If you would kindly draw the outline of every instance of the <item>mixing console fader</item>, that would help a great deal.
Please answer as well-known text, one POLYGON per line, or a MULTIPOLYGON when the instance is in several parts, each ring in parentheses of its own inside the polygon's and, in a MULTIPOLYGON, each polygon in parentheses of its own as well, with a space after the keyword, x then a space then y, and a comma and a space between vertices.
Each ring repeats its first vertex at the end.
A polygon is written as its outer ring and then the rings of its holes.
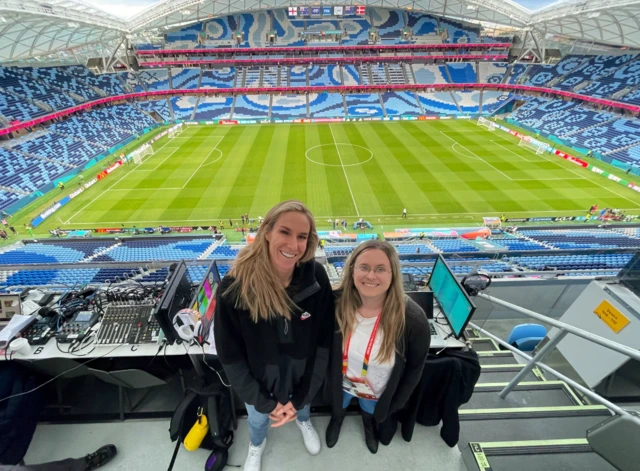
POLYGON ((156 343, 161 330, 153 314, 154 304, 143 304, 115 303, 108 306, 105 311, 97 338, 97 344, 102 345, 133 344, 156 343))

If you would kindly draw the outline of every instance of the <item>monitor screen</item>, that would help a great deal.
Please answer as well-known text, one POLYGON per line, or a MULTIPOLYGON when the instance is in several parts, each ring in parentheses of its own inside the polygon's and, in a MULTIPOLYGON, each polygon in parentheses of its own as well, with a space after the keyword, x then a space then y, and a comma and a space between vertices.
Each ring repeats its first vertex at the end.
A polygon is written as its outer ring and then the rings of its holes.
POLYGON ((429 279, 428 284, 439 304, 451 328, 454 335, 457 339, 460 337, 476 308, 468 296, 465 290, 447 265, 442 256, 438 256, 429 279))
POLYGON ((640 296, 640 252, 637 252, 632 258, 618 274, 618 278, 621 284, 622 284, 639 296, 640 296))
POLYGON ((220 282, 220 277, 216 262, 212 260, 206 271, 203 279, 195 293, 191 303, 191 309, 198 311, 200 314, 202 322, 202 330, 204 339, 207 339, 209 331, 213 318, 216 302, 215 296, 220 282))
POLYGON ((411 299, 419 305, 419 307, 423 309, 428 319, 433 319, 433 293, 429 290, 424 290, 422 291, 406 291, 405 294, 411 299))
POLYGON ((183 259, 176 264, 155 312, 155 316, 169 344, 173 344, 178 338, 173 326, 173 319, 176 313, 182 309, 190 305, 191 295, 191 285, 187 277, 187 268, 183 259))

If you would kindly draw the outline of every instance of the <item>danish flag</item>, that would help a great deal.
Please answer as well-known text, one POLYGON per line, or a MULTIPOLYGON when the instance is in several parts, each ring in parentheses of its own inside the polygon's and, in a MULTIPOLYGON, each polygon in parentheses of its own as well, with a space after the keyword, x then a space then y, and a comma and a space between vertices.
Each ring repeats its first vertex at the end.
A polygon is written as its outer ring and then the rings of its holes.
POLYGON ((288 15, 291 16, 297 16, 297 7, 289 7, 288 10, 288 15))
POLYGON ((366 6, 362 6, 358 5, 360 6, 356 6, 356 14, 359 15, 365 15, 366 10, 366 6))

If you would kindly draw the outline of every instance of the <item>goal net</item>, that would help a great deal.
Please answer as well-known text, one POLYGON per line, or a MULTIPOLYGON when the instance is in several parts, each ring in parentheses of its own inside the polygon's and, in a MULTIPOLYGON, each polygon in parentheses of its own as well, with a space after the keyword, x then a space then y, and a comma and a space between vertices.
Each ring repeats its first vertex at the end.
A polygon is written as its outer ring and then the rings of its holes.
POLYGON ((523 138, 521 138, 519 144, 520 147, 524 147, 534 151, 537 154, 543 154, 543 153, 545 149, 544 148, 533 143, 523 138))
POLYGON ((485 127, 491 131, 494 131, 497 127, 496 123, 492 121, 486 119, 482 117, 481 116, 478 120, 477 125, 483 127, 485 127))
POLYGON ((168 130, 168 138, 171 139, 172 139, 178 136, 182 131, 182 124, 181 124, 177 126, 174 126, 168 130))
POLYGON ((146 144, 141 147, 133 152, 132 151, 131 157, 136 164, 141 164, 144 158, 149 155, 153 155, 154 151, 151 144, 146 144))

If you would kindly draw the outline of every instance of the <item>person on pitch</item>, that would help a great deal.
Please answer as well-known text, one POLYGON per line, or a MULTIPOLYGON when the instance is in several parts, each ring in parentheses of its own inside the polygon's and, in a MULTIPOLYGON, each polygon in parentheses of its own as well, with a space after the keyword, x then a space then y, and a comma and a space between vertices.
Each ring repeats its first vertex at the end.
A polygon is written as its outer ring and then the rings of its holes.
POLYGON ((219 358, 236 393, 246 403, 250 441, 248 455, 244 465, 245 471, 260 471, 261 458, 266 446, 269 420, 275 428, 294 421, 302 434, 304 445, 311 455, 319 454, 321 446, 320 439, 310 420, 310 404, 320 387, 326 374, 335 318, 334 297, 324 266, 315 262, 314 255, 318 240, 314 218, 309 210, 300 201, 290 200, 278 204, 269 211, 258 231, 254 242, 241 250, 230 271, 224 278, 217 293, 214 332, 219 358))
POLYGON ((326 431, 326 443, 329 448, 335 446, 338 441, 346 409, 353 399, 358 399, 364 427, 366 445, 371 453, 377 453, 379 440, 387 446, 395 432, 394 413, 404 407, 421 378, 430 343, 429 325, 424 311, 413 301, 404 295, 398 252, 389 242, 377 240, 370 240, 359 245, 351 254, 345 264, 341 286, 337 292, 336 311, 337 328, 334 336, 326 387, 331 404, 332 416, 326 431))

